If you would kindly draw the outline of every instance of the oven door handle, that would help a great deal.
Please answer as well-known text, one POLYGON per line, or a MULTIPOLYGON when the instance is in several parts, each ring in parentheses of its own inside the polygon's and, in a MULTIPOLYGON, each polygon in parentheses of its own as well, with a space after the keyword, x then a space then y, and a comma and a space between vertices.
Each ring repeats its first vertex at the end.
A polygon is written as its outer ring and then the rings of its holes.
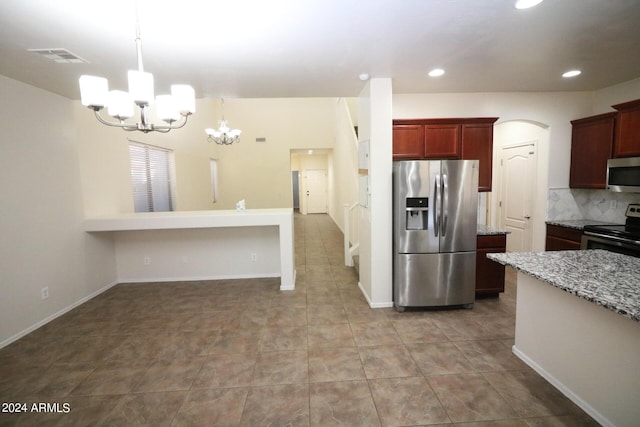
POLYGON ((605 240, 611 240, 623 243, 634 245, 640 245, 640 241, 633 240, 631 239, 608 235, 604 235, 589 231, 584 231, 584 235, 594 237, 605 240))

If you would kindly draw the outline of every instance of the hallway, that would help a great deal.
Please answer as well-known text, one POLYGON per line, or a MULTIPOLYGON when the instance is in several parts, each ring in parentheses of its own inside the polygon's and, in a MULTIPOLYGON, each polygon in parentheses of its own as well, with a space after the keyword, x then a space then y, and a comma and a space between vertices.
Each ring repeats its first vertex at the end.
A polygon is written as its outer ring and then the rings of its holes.
POLYGON ((279 291, 279 279, 259 279, 164 283, 120 284, 0 351, 0 402, 40 402, 68 404, 68 413, 0 414, 0 426, 27 425, 162 425, 185 426, 236 425, 367 426, 429 425, 500 426, 581 426, 597 424, 511 353, 514 333, 515 288, 511 271, 506 292, 497 299, 478 300, 473 310, 456 310, 398 313, 391 309, 369 309, 358 287, 356 271, 343 265, 342 234, 328 215, 295 215, 297 285, 295 291, 279 291))

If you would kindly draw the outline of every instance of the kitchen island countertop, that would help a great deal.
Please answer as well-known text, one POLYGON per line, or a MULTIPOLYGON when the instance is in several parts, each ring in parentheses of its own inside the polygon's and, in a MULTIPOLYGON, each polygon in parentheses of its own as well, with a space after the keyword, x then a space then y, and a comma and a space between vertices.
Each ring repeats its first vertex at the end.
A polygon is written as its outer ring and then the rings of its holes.
POLYGON ((567 292, 609 309, 640 323, 640 288, 638 284, 640 265, 640 258, 633 257, 602 250, 581 250, 579 251, 561 251, 530 253, 492 253, 487 255, 488 258, 505 265, 509 266, 567 292))

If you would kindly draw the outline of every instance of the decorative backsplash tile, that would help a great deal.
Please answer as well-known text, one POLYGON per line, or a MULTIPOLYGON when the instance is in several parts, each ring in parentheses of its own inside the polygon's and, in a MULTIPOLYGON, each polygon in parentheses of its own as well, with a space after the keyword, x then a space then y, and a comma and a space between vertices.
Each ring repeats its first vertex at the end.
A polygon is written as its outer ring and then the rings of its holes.
POLYGON ((605 190, 570 189, 550 189, 548 195, 547 220, 567 220, 586 219, 617 223, 624 223, 626 208, 629 203, 640 203, 640 194, 632 193, 618 193, 605 190))
POLYGON ((478 193, 478 202, 477 223, 480 224, 486 224, 487 222, 486 207, 487 209, 487 193, 483 192, 482 193, 478 193))

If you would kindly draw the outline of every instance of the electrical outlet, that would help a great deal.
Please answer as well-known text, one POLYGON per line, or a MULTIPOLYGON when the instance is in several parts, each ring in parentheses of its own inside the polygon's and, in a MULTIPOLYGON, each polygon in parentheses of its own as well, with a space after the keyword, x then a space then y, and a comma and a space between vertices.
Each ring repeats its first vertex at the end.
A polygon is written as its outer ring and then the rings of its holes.
POLYGON ((144 265, 150 265, 151 261, 149 256, 145 256, 143 261, 144 263, 144 265))
POLYGON ((617 200, 613 199, 611 200, 610 201, 610 208, 612 209, 616 209, 617 207, 617 200))
POLYGON ((256 253, 252 253, 251 256, 251 261, 255 262, 256 260, 257 262, 257 255, 256 253))
POLYGON ((45 287, 41 289, 41 297, 43 301, 49 297, 49 288, 47 287, 45 287))

